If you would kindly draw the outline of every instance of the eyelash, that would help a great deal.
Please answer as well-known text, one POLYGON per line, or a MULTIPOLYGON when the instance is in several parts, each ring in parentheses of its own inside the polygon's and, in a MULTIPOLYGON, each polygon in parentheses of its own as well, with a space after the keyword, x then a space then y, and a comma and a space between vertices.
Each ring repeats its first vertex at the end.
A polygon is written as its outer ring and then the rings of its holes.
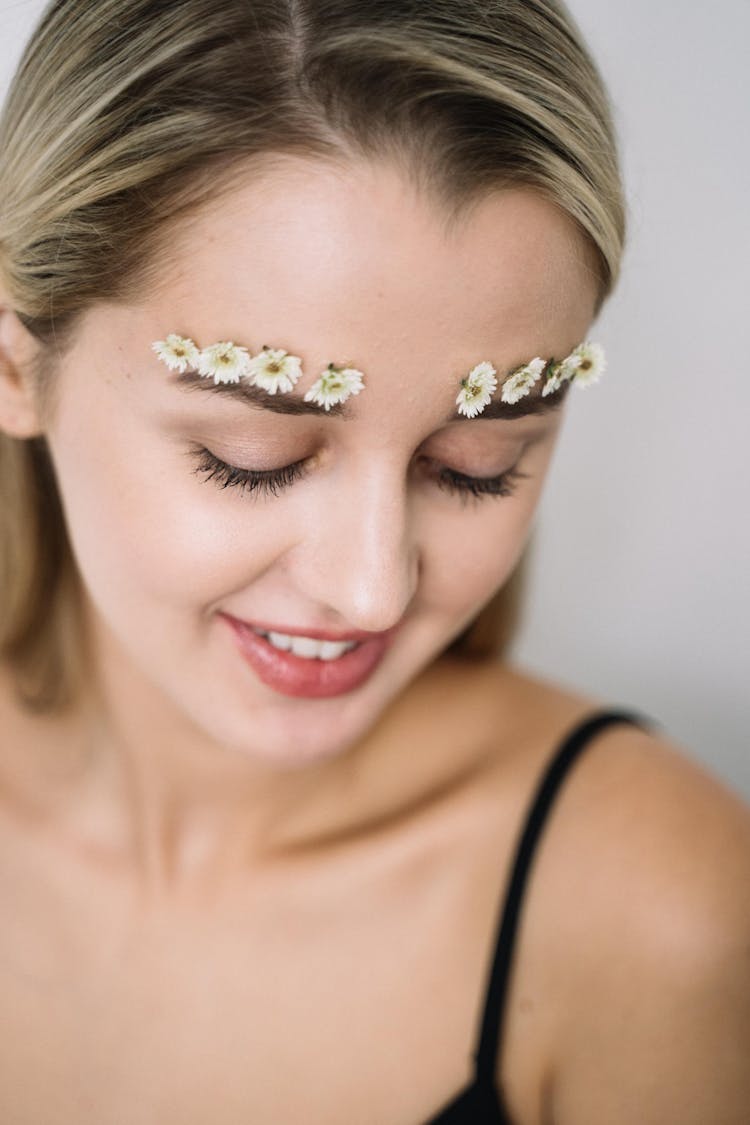
POLYGON ((241 492, 247 491, 276 496, 281 489, 287 487, 304 474, 304 462, 300 461, 275 470, 246 470, 228 464, 216 457, 207 448, 192 451, 197 462, 195 472, 205 474, 205 480, 214 480, 217 486, 223 489, 229 487, 239 487, 241 492))
POLYGON ((513 495, 520 480, 524 479, 529 475, 520 472, 515 466, 496 477, 484 478, 472 477, 458 472, 446 467, 442 468, 437 475, 436 480, 437 485, 444 490, 460 494, 465 498, 483 499, 485 496, 506 497, 513 495))
MULTIPOLYGON (((305 462, 301 461, 273 470, 249 470, 230 465, 218 458, 206 448, 191 451, 196 461, 195 472, 205 474, 205 481, 213 480, 219 488, 239 487, 240 491, 275 496, 305 474, 305 462)), ((434 478, 438 488, 459 495, 465 500, 470 498, 480 500, 487 496, 506 497, 513 495, 519 481, 528 477, 514 466, 498 476, 490 478, 472 477, 446 467, 439 470, 434 478)))

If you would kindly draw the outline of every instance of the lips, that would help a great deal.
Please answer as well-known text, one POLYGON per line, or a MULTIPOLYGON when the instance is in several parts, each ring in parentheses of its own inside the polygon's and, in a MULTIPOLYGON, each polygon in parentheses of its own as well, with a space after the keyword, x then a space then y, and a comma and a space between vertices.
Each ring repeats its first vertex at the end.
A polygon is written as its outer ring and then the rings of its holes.
POLYGON ((330 630, 311 628, 298 628, 255 620, 251 624, 225 614, 226 618, 252 629, 267 633, 275 632, 293 636, 298 635, 321 641, 346 642, 363 642, 387 635, 395 630, 379 633, 360 631, 338 632, 330 630))
POLYGON ((332 697, 352 691, 363 684, 377 668, 394 637, 395 629, 380 633, 349 632, 345 634, 313 629, 288 629, 259 622, 248 623, 226 614, 219 614, 230 628, 240 654, 264 684, 279 693, 293 697, 316 698, 332 697), (357 646, 332 661, 295 655, 292 651, 283 651, 273 646, 263 634, 271 632, 305 636, 320 641, 355 642, 357 646))

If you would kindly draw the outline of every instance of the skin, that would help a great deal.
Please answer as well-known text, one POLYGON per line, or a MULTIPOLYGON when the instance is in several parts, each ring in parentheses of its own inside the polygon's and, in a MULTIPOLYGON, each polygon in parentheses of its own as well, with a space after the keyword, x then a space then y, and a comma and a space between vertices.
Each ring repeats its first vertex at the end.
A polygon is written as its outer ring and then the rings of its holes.
POLYGON ((585 248, 570 220, 530 192, 511 191, 485 202, 454 230, 393 169, 358 166, 345 169, 296 162, 249 179, 178 230, 159 286, 138 307, 101 305, 90 310, 59 370, 57 413, 46 429, 76 557, 84 579, 102 729, 95 754, 113 756, 135 774, 144 802, 165 790, 190 821, 190 809, 215 793, 221 808, 242 789, 245 832, 250 802, 258 834, 293 801, 313 802, 351 770, 350 752, 404 688, 465 626, 508 576, 525 543, 558 431, 560 412, 514 421, 463 420, 446 425, 462 376, 485 357, 502 373, 538 354, 563 356, 585 337, 597 295, 585 248), (266 341, 302 356, 305 390, 330 359, 353 359, 366 374, 368 389, 355 400, 352 420, 281 416, 177 389, 149 345, 175 329, 205 342, 229 338, 258 350, 266 341), (328 700, 290 699, 261 684, 240 659, 219 610, 246 620, 342 630, 400 630, 383 663, 359 690, 328 700), (276 497, 243 496, 237 489, 221 490, 194 473, 188 450, 197 443, 240 468, 274 468, 309 457, 309 475, 276 497), (439 490, 428 470, 435 464, 482 477, 517 466, 528 475, 511 498, 468 499, 439 490))
MULTIPOLYGON (((562 410, 524 419, 448 421, 461 377, 485 358, 502 374, 536 356, 563 356, 587 336, 597 296, 590 254, 570 219, 532 192, 518 189, 486 197, 454 226, 392 166, 333 166, 290 160, 244 180, 175 230, 158 285, 136 305, 93 307, 60 364, 56 414, 43 421, 23 376, 34 347, 9 313, 0 322, 3 371, 0 419, 8 433, 46 433, 84 586, 91 661, 88 694, 69 718, 36 722, 15 711, 5 684, 0 699, 7 735, 0 822, 3 885, 15 888, 13 922, 0 947, 6 1010, 22 1027, 0 1093, 2 1119, 94 1123, 125 1103, 129 1122, 279 1120, 321 1122, 424 1120, 464 1084, 503 864, 550 746, 592 703, 504 668, 471 669, 437 656, 507 579, 527 540, 560 427, 562 410), (349 419, 284 416, 177 389, 149 346, 173 330, 198 340, 281 346, 304 359, 303 391, 329 361, 353 361, 367 380, 349 419), (376 674, 348 697, 292 700, 262 685, 237 655, 221 611, 243 618, 340 630, 400 630, 376 674), (220 489, 194 473, 187 451, 197 442, 232 464, 261 469, 310 458, 309 475, 273 498, 220 489), (435 486, 435 465, 488 477, 517 465, 526 475, 511 496, 468 501, 435 486), (435 1027, 435 989, 452 1018, 435 1027)), ((523 932, 502 1071, 516 1121, 620 1125, 674 1119, 673 1082, 657 1083, 650 1102, 634 1101, 632 1074, 652 1065, 643 1043, 676 1043, 661 1053, 663 1075, 697 1073, 699 1117, 680 1101, 682 1121, 741 1123, 741 1012, 723 979, 740 980, 747 927, 737 891, 747 873, 748 820, 738 801, 650 735, 619 730, 565 790, 553 848, 542 852, 523 932), (652 901, 648 926, 634 927, 626 904, 633 893, 652 901), (635 979, 649 999, 634 1019, 629 1003, 635 979), (701 865, 696 863, 695 820, 701 824, 701 865)))

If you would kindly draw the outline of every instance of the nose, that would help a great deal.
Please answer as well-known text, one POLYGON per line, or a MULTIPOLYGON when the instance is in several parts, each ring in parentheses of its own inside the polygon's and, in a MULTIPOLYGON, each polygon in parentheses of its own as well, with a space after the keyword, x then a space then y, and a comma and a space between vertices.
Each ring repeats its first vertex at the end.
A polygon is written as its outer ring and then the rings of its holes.
POLYGON ((309 529, 304 553, 305 591, 325 616, 335 615, 339 627, 378 632, 397 624, 407 610, 417 588, 420 566, 420 551, 406 482, 393 471, 385 473, 372 470, 356 479, 353 475, 345 482, 338 482, 335 499, 324 511, 316 513, 315 527, 309 529))

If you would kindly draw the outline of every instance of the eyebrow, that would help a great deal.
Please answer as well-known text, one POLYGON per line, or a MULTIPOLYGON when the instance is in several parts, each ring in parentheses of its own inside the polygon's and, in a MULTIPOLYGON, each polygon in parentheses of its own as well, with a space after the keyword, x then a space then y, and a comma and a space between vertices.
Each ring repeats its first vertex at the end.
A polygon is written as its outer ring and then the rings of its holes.
POLYGON ((282 393, 274 396, 261 387, 243 381, 235 383, 216 383, 211 379, 200 375, 195 371, 188 371, 176 377, 174 381, 183 391, 202 391, 282 414, 351 417, 351 412, 344 403, 333 404, 328 410, 312 401, 308 402, 302 397, 293 393, 282 393))
MULTIPOLYGON (((472 421, 499 419, 512 420, 528 416, 552 413, 560 408, 568 393, 571 383, 566 380, 558 390, 546 396, 536 393, 529 394, 514 404, 504 402, 500 399, 493 399, 472 421)), ((459 420, 464 417, 456 413, 450 417, 450 421, 459 420)))
MULTIPOLYGON (((314 416, 332 416, 345 419, 353 418, 353 412, 347 403, 334 404, 326 412, 325 408, 294 393, 271 394, 263 388, 244 381, 233 383, 217 383, 195 371, 188 371, 175 377, 173 381, 183 391, 201 391, 213 394, 251 406, 282 414, 314 416)), ((558 391, 544 397, 539 394, 530 394, 513 404, 504 402, 500 399, 493 400, 471 421, 500 419, 513 420, 532 415, 551 413, 560 408, 571 385, 567 380, 558 391)), ((445 418, 444 423, 466 420, 457 410, 445 418)))

